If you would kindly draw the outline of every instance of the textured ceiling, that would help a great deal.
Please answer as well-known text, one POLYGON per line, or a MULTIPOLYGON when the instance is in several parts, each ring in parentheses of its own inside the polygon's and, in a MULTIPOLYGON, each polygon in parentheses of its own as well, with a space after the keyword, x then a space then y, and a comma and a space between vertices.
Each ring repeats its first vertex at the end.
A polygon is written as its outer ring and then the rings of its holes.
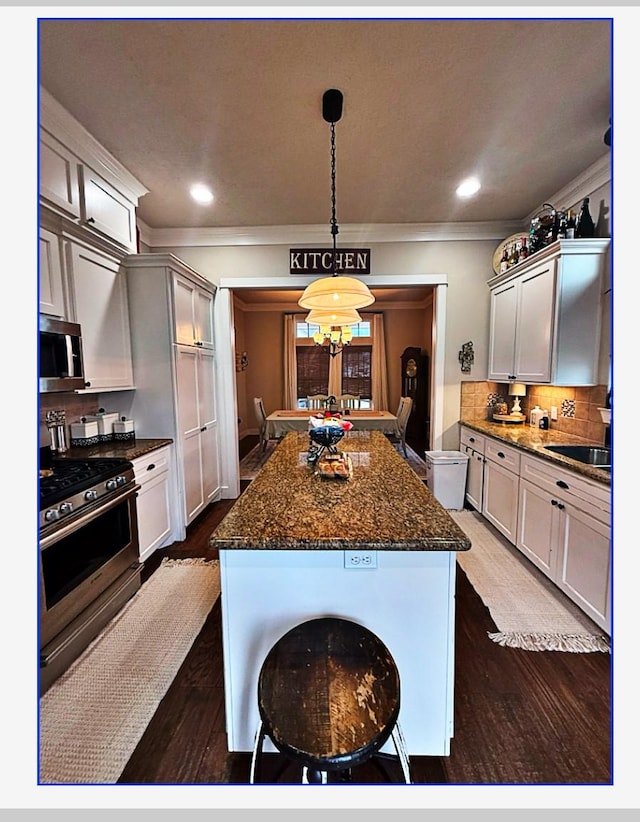
POLYGON ((39 67, 41 84, 150 190, 140 200, 139 218, 151 228, 218 227, 321 224, 330 222, 330 128, 321 115, 322 94, 329 87, 343 90, 344 115, 336 127, 338 224, 465 222, 523 219, 608 151, 602 140, 610 117, 611 23, 607 20, 293 20, 39 20, 39 67), (478 198, 462 203, 452 193, 461 179, 475 172, 485 182, 478 198), (217 195, 214 204, 204 208, 191 203, 186 190, 192 182, 207 182, 217 195))

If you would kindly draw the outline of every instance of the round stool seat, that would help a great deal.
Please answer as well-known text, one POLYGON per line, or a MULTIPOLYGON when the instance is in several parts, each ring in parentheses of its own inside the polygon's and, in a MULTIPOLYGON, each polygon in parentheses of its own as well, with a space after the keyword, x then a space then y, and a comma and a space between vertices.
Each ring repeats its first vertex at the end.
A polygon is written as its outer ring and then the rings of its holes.
POLYGON ((396 726, 400 707, 400 682, 397 667, 388 649, 378 637, 362 625, 340 618, 327 617, 309 620, 293 628, 276 642, 264 660, 258 680, 258 704, 263 730, 279 751, 314 771, 333 771, 349 769, 370 759, 385 743, 396 726))

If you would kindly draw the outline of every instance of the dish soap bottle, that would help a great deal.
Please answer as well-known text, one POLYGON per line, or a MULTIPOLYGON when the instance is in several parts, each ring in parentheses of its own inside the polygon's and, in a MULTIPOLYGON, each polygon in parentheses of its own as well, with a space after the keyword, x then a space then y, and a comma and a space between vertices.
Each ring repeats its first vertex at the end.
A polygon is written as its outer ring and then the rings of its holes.
POLYGON ((530 426, 538 428, 539 426, 540 420, 543 416, 543 412, 538 405, 534 405, 536 406, 531 410, 530 415, 530 426))
POLYGON ((546 409, 542 411, 542 415, 539 422, 539 428, 545 430, 549 429, 549 419, 548 412, 546 409))

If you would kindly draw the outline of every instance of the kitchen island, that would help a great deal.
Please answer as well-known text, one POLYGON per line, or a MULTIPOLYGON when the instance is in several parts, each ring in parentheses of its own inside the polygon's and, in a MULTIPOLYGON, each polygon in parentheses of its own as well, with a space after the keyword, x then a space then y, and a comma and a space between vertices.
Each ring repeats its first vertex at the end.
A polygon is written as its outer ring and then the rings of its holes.
POLYGON ((453 729, 455 552, 472 548, 469 539, 380 431, 351 431, 337 447, 350 455, 354 475, 349 479, 327 479, 317 475, 307 461, 309 436, 289 432, 209 539, 220 554, 226 724, 229 751, 251 751, 258 722, 257 683, 261 663, 275 641, 299 622, 318 616, 339 616, 359 622, 379 636, 389 649, 399 669, 401 684, 400 720, 410 755, 448 755, 453 729))

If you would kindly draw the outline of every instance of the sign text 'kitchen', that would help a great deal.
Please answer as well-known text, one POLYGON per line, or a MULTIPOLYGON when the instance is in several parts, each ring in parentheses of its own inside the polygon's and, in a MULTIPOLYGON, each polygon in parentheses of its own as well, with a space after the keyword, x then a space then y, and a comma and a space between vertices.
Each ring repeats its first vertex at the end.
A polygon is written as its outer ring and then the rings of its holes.
MULTIPOLYGON (((316 249, 308 248, 290 249, 290 274, 333 274, 333 250, 324 248, 316 249)), ((345 249, 336 250, 336 273, 341 274, 370 274, 370 249, 345 249)))

